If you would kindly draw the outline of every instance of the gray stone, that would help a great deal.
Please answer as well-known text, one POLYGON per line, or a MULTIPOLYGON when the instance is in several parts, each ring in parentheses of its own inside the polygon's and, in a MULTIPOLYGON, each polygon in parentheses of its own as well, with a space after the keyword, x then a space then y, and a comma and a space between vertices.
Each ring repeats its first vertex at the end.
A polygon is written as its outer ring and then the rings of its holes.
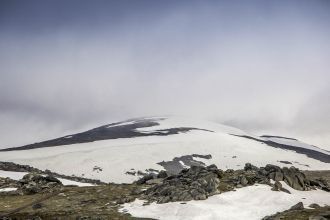
POLYGON ((41 175, 34 173, 30 173, 23 176, 23 177, 19 182, 20 185, 19 188, 22 193, 28 195, 37 193, 45 191, 50 192, 51 192, 62 186, 62 183, 56 178, 51 176, 47 176, 45 177, 41 175))
POLYGON ((248 185, 248 181, 245 176, 241 176, 240 179, 240 181, 241 185, 245 186, 248 185))
POLYGON ((168 175, 166 171, 163 170, 159 172, 157 176, 157 178, 164 178, 168 177, 168 175))
POLYGON ((273 191, 281 191, 282 189, 282 184, 278 181, 277 180, 272 188, 273 191))
POLYGON ((303 210, 304 208, 303 204, 304 203, 300 202, 296 204, 289 209, 290 210, 303 210))
POLYGON ((151 179, 146 181, 146 184, 153 185, 157 184, 161 184, 163 180, 163 179, 158 178, 156 179, 151 179))
POLYGON ((283 173, 278 171, 276 173, 275 171, 274 181, 283 181, 283 173))
POLYGON ((320 208, 321 206, 315 203, 313 203, 308 206, 311 208, 320 208))
POLYGON ((32 209, 39 209, 43 207, 44 206, 40 203, 35 203, 37 204, 32 205, 32 209))

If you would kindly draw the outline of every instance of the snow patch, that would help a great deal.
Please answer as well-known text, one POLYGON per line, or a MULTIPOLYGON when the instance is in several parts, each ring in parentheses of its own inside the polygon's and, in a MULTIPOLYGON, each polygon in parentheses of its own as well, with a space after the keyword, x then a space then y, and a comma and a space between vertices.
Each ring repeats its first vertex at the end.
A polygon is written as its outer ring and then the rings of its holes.
POLYGON ((135 124, 135 123, 134 119, 133 121, 130 121, 117 124, 113 125, 110 125, 106 127, 109 128, 121 126, 135 124))
POLYGON ((16 188, 2 188, 1 190, 0 188, 0 192, 6 192, 15 191, 18 189, 16 188))
MULTIPOLYGON (((290 188, 291 194, 271 190, 270 186, 261 184, 246 187, 232 191, 210 197, 206 200, 194 201, 190 201, 185 204, 178 202, 159 204, 153 203, 143 207, 143 200, 137 200, 131 203, 124 204, 120 210, 129 212, 132 216, 137 217, 152 218, 164 220, 182 220, 186 219, 197 220, 213 220, 224 219, 239 220, 243 219, 248 220, 256 220, 272 214, 286 210, 300 201, 304 203, 305 207, 313 203, 316 203, 322 206, 330 204, 330 194, 321 190, 307 191, 298 191, 290 188)), ((282 183, 287 188, 289 187, 282 183)))

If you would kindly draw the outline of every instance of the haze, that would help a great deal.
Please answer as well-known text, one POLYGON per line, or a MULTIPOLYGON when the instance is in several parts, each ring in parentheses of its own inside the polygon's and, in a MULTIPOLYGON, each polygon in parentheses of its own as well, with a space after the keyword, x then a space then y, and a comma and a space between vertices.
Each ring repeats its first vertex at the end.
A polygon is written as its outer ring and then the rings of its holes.
POLYGON ((0 5, 0 148, 22 145, 60 136, 116 121, 135 117, 159 115, 178 115, 201 118, 227 124, 258 134, 269 134, 293 137, 330 150, 330 12, 330 1, 323 0, 307 1, 109 1, 65 1, 33 0, 29 1, 1 0, 0 5))

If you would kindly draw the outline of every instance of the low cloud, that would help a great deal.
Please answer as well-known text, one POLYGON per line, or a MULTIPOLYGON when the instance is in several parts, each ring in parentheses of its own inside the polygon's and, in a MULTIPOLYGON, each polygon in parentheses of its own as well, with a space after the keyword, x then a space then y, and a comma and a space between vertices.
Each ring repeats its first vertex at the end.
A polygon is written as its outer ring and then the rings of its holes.
POLYGON ((15 146, 54 137, 123 119, 148 115, 182 115, 208 119, 232 125, 253 132, 292 135, 313 141, 322 146, 330 146, 328 113, 330 109, 328 101, 330 80, 329 70, 330 48, 328 24, 325 20, 328 4, 306 5, 300 8, 293 5, 265 5, 207 4, 193 3, 189 8, 187 4, 172 4, 164 9, 154 6, 152 13, 142 6, 124 15, 117 13, 114 20, 103 8, 98 17, 91 12, 86 15, 88 19, 79 19, 84 15, 77 12, 67 22, 57 22, 57 15, 37 14, 36 17, 45 16, 48 23, 25 23, 19 19, 21 15, 7 13, 0 22, 3 33, 0 37, 0 147, 15 146))

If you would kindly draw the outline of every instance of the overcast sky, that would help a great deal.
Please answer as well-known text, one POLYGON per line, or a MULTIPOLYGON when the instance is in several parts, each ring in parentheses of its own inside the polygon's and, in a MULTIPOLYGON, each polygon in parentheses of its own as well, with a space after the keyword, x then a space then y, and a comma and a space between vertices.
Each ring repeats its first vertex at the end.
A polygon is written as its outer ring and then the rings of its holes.
POLYGON ((28 1, 0 0, 0 148, 26 144, 75 132, 116 121, 133 117, 160 115, 181 115, 202 118, 228 124, 258 134, 268 134, 292 136, 325 148, 330 147, 330 0, 254 1, 148 1, 52 0, 28 1))

